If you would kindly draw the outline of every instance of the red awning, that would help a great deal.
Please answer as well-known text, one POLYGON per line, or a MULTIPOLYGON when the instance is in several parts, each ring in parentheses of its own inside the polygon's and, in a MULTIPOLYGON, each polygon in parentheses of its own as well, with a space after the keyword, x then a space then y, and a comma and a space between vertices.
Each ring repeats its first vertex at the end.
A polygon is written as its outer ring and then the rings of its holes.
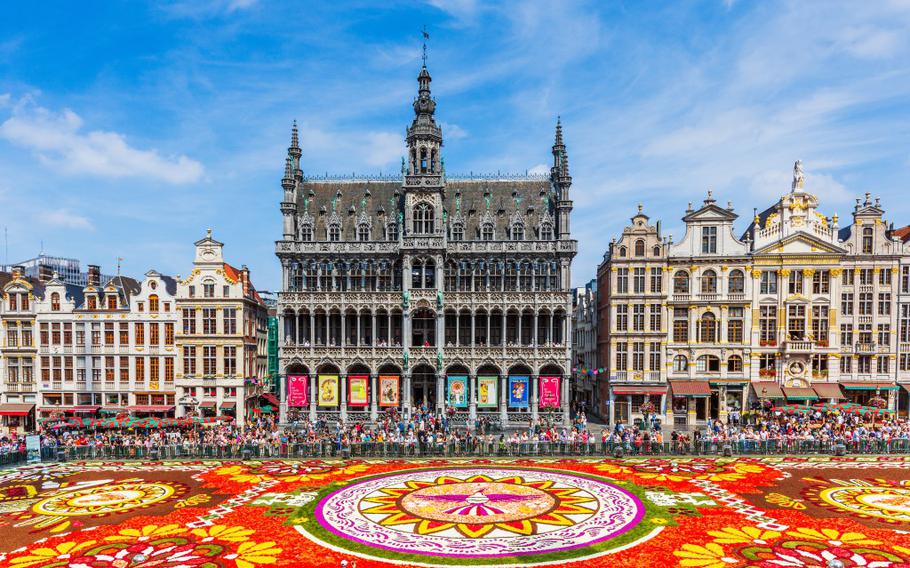
POLYGON ((842 400, 845 398, 838 384, 836 383, 814 383, 812 386, 813 390, 818 394, 819 398, 826 399, 842 400))
POLYGON ((273 405, 278 406, 280 405, 280 401, 278 399, 274 394, 269 393, 265 393, 261 395, 261 397, 273 405))
POLYGON ((215 408, 216 406, 216 401, 206 400, 208 401, 202 401, 199 406, 201 408, 215 408))
POLYGON ((63 413, 68 412, 72 412, 72 407, 54 406, 49 407, 42 407, 38 408, 38 412, 45 413, 50 413, 59 412, 63 413))
POLYGON ((227 409, 232 409, 236 407, 236 402, 232 401, 227 401, 229 402, 223 402, 220 406, 222 410, 227 409))
POLYGON ((0 416, 26 416, 34 409, 35 405, 26 403, 5 403, 0 405, 0 416))
POLYGON ((901 387, 910 393, 910 383, 903 383, 905 384, 900 384, 901 387))
POLYGON ((667 386, 636 386, 624 385, 622 386, 615 386, 612 388, 613 394, 618 395, 664 395, 667 390, 667 386))
POLYGON ((79 405, 74 407, 69 411, 76 413, 96 413, 100 408, 100 406, 79 405))
POLYGON ((772 381, 760 381, 751 383, 751 386, 757 398, 762 399, 784 399, 784 394, 779 383, 772 381))
POLYGON ((149 413, 166 412, 172 411, 176 407, 167 405, 138 405, 136 406, 130 406, 126 407, 126 410, 136 412, 145 412, 149 413))
POLYGON ((711 397, 711 392, 708 381, 688 380, 670 380, 670 386, 673 396, 684 397, 711 397))

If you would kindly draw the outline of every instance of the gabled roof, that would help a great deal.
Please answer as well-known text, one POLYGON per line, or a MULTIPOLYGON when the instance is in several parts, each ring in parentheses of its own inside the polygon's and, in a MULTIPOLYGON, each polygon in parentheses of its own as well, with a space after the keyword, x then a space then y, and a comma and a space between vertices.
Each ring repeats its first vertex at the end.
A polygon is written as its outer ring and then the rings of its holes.
POLYGON ((895 229, 891 232, 891 236, 900 239, 904 243, 910 242, 910 225, 908 225, 903 227, 895 229))
POLYGON ((714 219, 718 218, 725 221, 735 221, 739 216, 730 210, 720 207, 713 203, 709 203, 698 209, 684 216, 682 220, 686 222, 701 220, 707 218, 714 219))

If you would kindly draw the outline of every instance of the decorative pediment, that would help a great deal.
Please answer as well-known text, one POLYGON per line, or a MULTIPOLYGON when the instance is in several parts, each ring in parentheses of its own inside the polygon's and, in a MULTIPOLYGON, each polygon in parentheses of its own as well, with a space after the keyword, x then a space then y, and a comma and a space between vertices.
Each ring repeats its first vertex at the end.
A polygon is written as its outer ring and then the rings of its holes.
POLYGON ((359 216, 357 220, 358 226, 365 224, 372 230, 372 216, 367 215, 365 211, 362 211, 359 216))
POLYGON ((480 226, 488 224, 495 226, 495 221, 492 215, 489 210, 486 210, 480 220, 480 226))
POLYGON ((817 254, 821 253, 834 254, 845 254, 847 250, 807 233, 800 232, 783 239, 773 242, 755 251, 754 255, 771 254, 817 254))
POLYGON ((683 219, 684 222, 699 221, 735 221, 739 216, 727 209, 725 209, 714 204, 708 204, 697 210, 686 215, 683 219))
POLYGON ((315 221, 311 214, 307 210, 303 214, 299 215, 299 222, 300 226, 307 225, 313 226, 315 221))
POLYGON ((338 215, 336 211, 333 211, 328 220, 327 225, 337 225, 340 227, 342 224, 342 218, 338 215))
POLYGON ((510 226, 522 225, 526 224, 523 216, 519 210, 515 210, 510 217, 510 226))

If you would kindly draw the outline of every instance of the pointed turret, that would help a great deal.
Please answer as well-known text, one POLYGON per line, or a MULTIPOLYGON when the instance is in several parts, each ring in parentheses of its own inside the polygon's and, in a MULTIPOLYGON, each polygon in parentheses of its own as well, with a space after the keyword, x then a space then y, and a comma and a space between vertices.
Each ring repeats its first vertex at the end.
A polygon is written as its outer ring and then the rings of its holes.
POLYGON ((408 175, 437 175, 441 174, 440 157, 440 149, 443 143, 441 129, 435 121, 434 115, 437 102, 431 96, 430 84, 432 80, 425 63, 418 74, 418 94, 413 103, 415 117, 407 131, 407 144, 409 152, 408 175))
POLYGON ((561 121, 561 117, 557 117, 555 138, 552 150, 554 161, 551 170, 551 182, 557 194, 557 213, 558 231, 560 239, 566 239, 570 238, 569 218, 573 205, 569 195, 572 180, 569 170, 569 163, 568 156, 564 142, 561 121))
POLYGON ((299 138, 296 120, 294 120, 292 126, 291 141, 285 163, 284 174, 281 183, 284 194, 280 207, 283 218, 283 238, 287 240, 292 239, 295 233, 295 221, 297 209, 297 199, 296 190, 298 181, 302 182, 302 173, 300 167, 301 150, 299 146, 299 138))

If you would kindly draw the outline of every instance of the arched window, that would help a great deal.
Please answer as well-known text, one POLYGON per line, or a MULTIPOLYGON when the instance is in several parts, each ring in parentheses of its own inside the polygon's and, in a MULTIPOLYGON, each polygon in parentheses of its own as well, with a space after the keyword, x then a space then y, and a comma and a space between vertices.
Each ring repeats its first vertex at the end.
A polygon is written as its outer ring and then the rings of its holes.
POLYGON ((512 226, 511 233, 511 240, 516 241, 524 240, 524 225, 520 223, 516 223, 512 226))
POLYGON ((701 294, 715 294, 717 291, 717 280, 716 273, 712 270, 708 270, 701 276, 701 294))
POLYGON ((214 281, 204 281, 203 284, 203 296, 206 298, 214 298, 214 293, 215 285, 214 281))
POLYGON ((462 223, 458 222, 453 225, 451 231, 451 241, 464 241, 464 227, 462 223))
POLYGON ((429 167, 427 149, 425 148, 420 148, 420 169, 421 173, 427 173, 429 167))
POLYGON ((674 372, 688 372, 688 360, 686 356, 682 355, 676 355, 673 360, 673 368, 674 372))
POLYGON ((635 256, 640 257, 645 256, 645 241, 641 239, 636 241, 634 246, 635 256))
POLYGON ((60 294, 56 292, 51 294, 51 311, 60 311, 60 294))
POLYGON ((708 312, 703 315, 699 321, 700 341, 704 343, 717 343, 717 320, 713 313, 708 312))
POLYGON ((426 203, 421 203, 416 205, 413 212, 413 232, 416 234, 432 234, 434 231, 434 212, 432 207, 426 203))
POLYGON ((339 242, 341 239, 341 229, 338 223, 333 223, 328 226, 327 232, 327 238, 329 242, 339 242))
POLYGON ((652 251, 652 255, 655 257, 660 257, 661 255, 661 249, 659 245, 657 245, 653 247, 652 251))
POLYGON ((873 251, 873 237, 874 231, 872 227, 867 227, 863 229, 862 244, 862 252, 865 254, 871 254, 873 251))
POLYGON ((300 233, 300 240, 304 242, 311 242, 313 239, 313 233, 312 224, 306 223, 301 226, 300 233))
POLYGON ((398 224, 396 223, 388 223, 386 230, 386 237, 388 241, 397 241, 399 237, 398 224))
POLYGON ((494 229, 492 223, 484 223, 481 229, 481 239, 484 241, 490 241, 494 240, 494 229))
POLYGON ((711 355, 703 355, 697 358, 696 372, 720 372, 720 361, 718 357, 711 355))
POLYGON ((540 228, 540 240, 553 240, 553 229, 551 223, 543 223, 540 228))
POLYGON ((159 297, 153 294, 149 296, 149 313, 157 313, 159 310, 159 297))
POLYGON ((619 257, 623 257, 623 258, 627 256, 627 250, 625 246, 620 246, 618 250, 618 253, 619 257))
POLYGON ((415 289, 420 289, 435 288, 435 263, 431 258, 425 261, 416 259, 412 263, 411 268, 412 280, 411 287, 415 289))
POLYGON ((358 240, 361 242, 365 242, 370 240, 370 229, 368 223, 360 223, 358 226, 358 240))
POLYGON ((673 292, 677 294, 689 294, 689 275, 686 271, 681 271, 674 275, 673 280, 673 292))
POLYGON ((743 370, 743 362, 742 357, 736 355, 732 355, 728 358, 727 365, 727 371, 733 373, 741 373, 743 370))
POLYGON ((728 285, 728 292, 732 294, 740 294, 744 293, 744 275, 742 271, 738 270, 734 270, 730 273, 728 285))

